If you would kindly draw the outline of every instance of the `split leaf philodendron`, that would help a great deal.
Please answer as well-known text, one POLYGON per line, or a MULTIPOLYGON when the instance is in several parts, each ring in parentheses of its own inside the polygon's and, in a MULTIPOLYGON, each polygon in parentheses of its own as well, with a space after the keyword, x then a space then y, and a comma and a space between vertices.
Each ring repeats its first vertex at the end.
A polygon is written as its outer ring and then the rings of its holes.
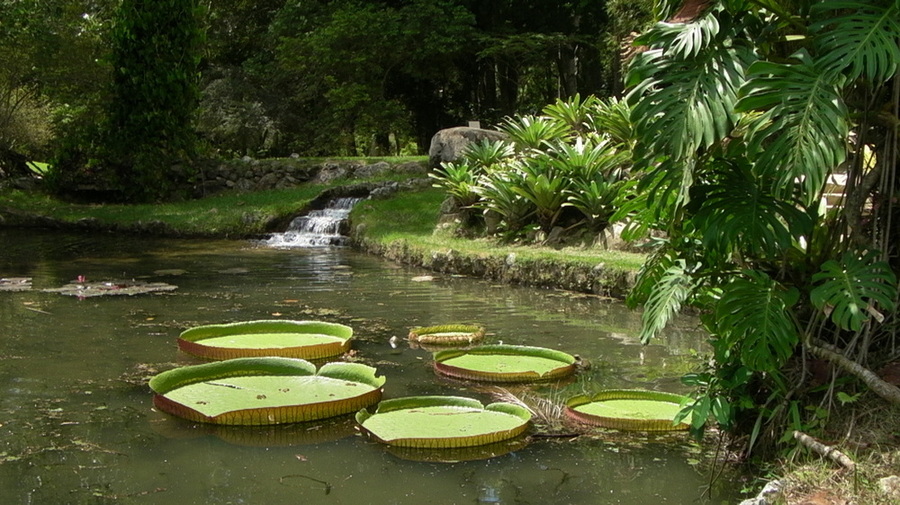
POLYGON ((386 400, 380 403, 374 414, 365 409, 357 412, 356 419, 363 429, 382 442, 393 446, 432 449, 444 449, 477 446, 495 443, 514 438, 523 433, 529 425, 531 414, 523 407, 508 403, 493 403, 485 406, 475 399, 450 396, 418 396, 386 400))
POLYGON ((154 405, 162 411, 197 422, 232 425, 265 425, 309 421, 351 413, 380 401, 385 377, 375 375, 375 368, 356 363, 330 363, 322 366, 317 372, 314 365, 304 360, 278 357, 262 358, 240 358, 179 368, 158 374, 149 383, 155 394, 154 405))
POLYGON ((185 352, 202 358, 218 360, 231 358, 276 356, 307 359, 322 359, 341 355, 349 350, 353 333, 353 329, 342 324, 314 321, 263 320, 201 326, 188 329, 181 334, 178 340, 179 348, 185 352))
POLYGON ((528 382, 558 379, 575 373, 575 359, 572 355, 556 350, 538 347, 507 345, 487 345, 464 350, 450 350, 434 353, 434 368, 440 374, 463 379, 494 382, 528 382))
POLYGON ((588 424, 621 430, 662 431, 685 430, 690 426, 691 421, 690 416, 675 424, 674 420, 682 408, 682 404, 688 399, 684 396, 663 392, 640 390, 607 390, 590 396, 582 395, 571 398, 567 403, 567 414, 575 420, 588 424))

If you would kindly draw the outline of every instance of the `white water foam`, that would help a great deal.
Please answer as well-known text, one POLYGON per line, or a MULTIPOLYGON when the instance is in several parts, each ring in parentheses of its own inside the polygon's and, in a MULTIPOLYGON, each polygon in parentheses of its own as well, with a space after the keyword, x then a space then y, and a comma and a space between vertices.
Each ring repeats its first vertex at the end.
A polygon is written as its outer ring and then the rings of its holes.
POLYGON ((266 246, 282 248, 343 246, 348 242, 349 238, 341 233, 353 206, 365 198, 353 197, 342 197, 331 200, 326 208, 314 210, 303 216, 299 216, 292 221, 285 232, 273 234, 263 242, 266 246))

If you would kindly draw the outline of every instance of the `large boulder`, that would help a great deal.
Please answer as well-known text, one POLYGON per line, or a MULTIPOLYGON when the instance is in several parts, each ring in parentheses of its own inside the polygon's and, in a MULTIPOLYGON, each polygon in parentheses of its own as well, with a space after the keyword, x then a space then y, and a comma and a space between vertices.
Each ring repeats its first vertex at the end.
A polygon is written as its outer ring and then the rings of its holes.
POLYGON ((454 127, 438 131, 432 138, 429 150, 429 168, 433 169, 439 167, 442 162, 455 161, 460 157, 464 149, 468 144, 486 139, 493 140, 502 140, 506 138, 505 134, 498 131, 467 127, 454 127))

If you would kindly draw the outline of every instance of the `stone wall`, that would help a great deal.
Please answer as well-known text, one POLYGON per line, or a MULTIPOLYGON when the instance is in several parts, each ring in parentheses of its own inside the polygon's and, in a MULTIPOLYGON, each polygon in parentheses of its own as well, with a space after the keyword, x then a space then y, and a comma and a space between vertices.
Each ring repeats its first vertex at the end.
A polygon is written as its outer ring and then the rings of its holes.
POLYGON ((326 183, 341 179, 377 177, 391 173, 400 173, 413 176, 427 174, 426 162, 409 162, 393 165, 383 161, 372 163, 365 163, 358 161, 313 161, 297 158, 272 159, 260 160, 245 157, 237 160, 217 161, 208 161, 202 165, 202 189, 204 194, 210 194, 229 189, 248 191, 288 188, 307 182, 326 183))

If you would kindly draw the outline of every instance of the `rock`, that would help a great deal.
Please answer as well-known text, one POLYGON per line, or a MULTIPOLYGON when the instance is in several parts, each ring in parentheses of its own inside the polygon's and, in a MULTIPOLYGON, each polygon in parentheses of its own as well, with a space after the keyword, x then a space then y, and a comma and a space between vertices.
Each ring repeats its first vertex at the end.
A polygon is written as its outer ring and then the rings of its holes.
POLYGON ((323 183, 327 183, 335 180, 349 177, 353 173, 348 168, 348 167, 332 163, 325 163, 315 178, 315 182, 323 183))
POLYGON ((394 170, 395 172, 407 174, 420 174, 424 175, 428 173, 428 168, 427 164, 419 162, 411 161, 398 165, 394 170))
POLYGON ((879 486, 884 493, 890 498, 900 503, 900 476, 894 475, 879 479, 879 486))
POLYGON ((755 498, 743 500, 739 505, 773 505, 781 498, 783 485, 780 481, 777 480, 768 482, 755 498))
POLYGON ((370 199, 382 199, 387 198, 391 195, 395 193, 399 190, 399 184, 395 182, 390 183, 373 189, 370 193, 370 199))
POLYGON ((498 131, 465 127, 455 127, 438 131, 432 138, 429 150, 429 168, 433 169, 439 167, 440 163, 457 160, 461 155, 465 147, 471 143, 480 141, 484 139, 495 140, 502 140, 506 138, 505 134, 498 131))
POLYGON ((355 176, 361 178, 369 178, 385 174, 391 171, 391 166, 386 162, 382 161, 377 163, 362 166, 355 171, 355 176))

